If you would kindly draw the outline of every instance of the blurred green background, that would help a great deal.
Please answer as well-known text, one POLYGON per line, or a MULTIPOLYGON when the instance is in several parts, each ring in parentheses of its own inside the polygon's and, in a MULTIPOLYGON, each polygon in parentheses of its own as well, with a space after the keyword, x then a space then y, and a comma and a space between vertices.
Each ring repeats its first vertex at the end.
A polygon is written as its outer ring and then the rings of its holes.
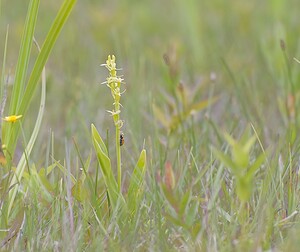
MULTIPOLYGON (((99 64, 104 63, 108 54, 115 54, 126 83, 126 91, 121 102, 124 107, 122 117, 125 121, 124 131, 127 137, 128 146, 140 149, 144 139, 153 135, 158 123, 152 115, 152 104, 166 105, 164 92, 171 95, 180 80, 188 88, 200 87, 198 97, 199 101, 211 94, 220 98, 211 111, 206 111, 219 125, 231 130, 234 124, 251 121, 263 130, 270 141, 285 127, 284 119, 281 115, 280 104, 284 104, 290 85, 294 85, 294 89, 298 94, 300 75, 300 65, 293 61, 293 57, 300 58, 298 29, 299 25, 298 4, 297 0, 281 1, 246 1, 198 0, 130 1, 103 1, 87 0, 78 2, 60 36, 47 64, 47 97, 46 112, 35 155, 41 155, 45 149, 50 130, 53 130, 58 148, 64 149, 64 141, 74 135, 83 151, 89 151, 91 147, 89 132, 90 124, 95 123, 101 133, 105 134, 107 128, 112 129, 112 120, 106 111, 112 108, 109 90, 99 83, 104 82, 108 72, 99 64), (177 71, 176 80, 172 79, 163 58, 165 53, 176 60, 177 71), (280 38, 285 41, 291 72, 289 77, 280 42, 280 38)), ((18 55, 19 47, 28 1, 10 0, 2 0, 0 22, 0 51, 2 56, 7 25, 9 24, 9 37, 6 72, 13 78, 18 55)), ((62 1, 41 1, 35 38, 41 44, 62 1)), ((23 129, 30 129, 34 122, 39 102, 38 95, 35 104, 31 108, 28 116, 31 120, 25 120, 23 129)), ((197 135, 202 136, 201 121, 205 114, 205 110, 200 116, 197 135)), ((33 56, 38 52, 33 49, 33 56)))

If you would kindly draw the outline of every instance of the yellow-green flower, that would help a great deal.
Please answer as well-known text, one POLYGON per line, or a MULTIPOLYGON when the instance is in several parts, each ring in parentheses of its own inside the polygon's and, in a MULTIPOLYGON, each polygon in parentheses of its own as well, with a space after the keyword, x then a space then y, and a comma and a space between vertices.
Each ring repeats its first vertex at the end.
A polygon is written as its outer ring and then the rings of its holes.
POLYGON ((7 116, 3 118, 4 121, 14 123, 23 116, 21 115, 10 115, 12 116, 7 116))

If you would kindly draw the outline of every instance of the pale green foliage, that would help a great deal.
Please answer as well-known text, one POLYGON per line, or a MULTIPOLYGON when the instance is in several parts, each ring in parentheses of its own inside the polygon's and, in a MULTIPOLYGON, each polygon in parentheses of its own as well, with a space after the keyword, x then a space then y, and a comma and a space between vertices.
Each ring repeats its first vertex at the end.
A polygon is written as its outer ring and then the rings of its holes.
POLYGON ((229 168, 234 177, 236 185, 236 192, 241 202, 246 202, 250 200, 251 194, 253 190, 253 179, 254 181, 256 171, 260 168, 263 163, 265 162, 266 156, 265 152, 262 152, 255 160, 250 162, 251 150, 256 140, 256 136, 249 136, 249 130, 246 130, 243 135, 239 141, 237 141, 228 134, 224 132, 224 137, 229 145, 230 147, 231 156, 227 155, 213 147, 213 151, 216 157, 228 168, 229 168))

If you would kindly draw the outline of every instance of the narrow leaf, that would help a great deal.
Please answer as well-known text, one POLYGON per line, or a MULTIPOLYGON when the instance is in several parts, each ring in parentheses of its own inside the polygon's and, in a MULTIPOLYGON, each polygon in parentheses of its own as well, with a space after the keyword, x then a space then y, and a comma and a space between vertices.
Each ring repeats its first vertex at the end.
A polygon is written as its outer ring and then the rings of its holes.
POLYGON ((184 194, 179 207, 179 215, 182 216, 183 216, 186 210, 186 208, 189 202, 190 202, 191 190, 189 190, 184 194))
MULTIPOLYGON (((38 12, 39 5, 40 1, 38 0, 31 0, 29 4, 25 25, 22 37, 16 70, 15 83, 13 86, 13 88, 9 113, 12 114, 17 114, 16 109, 18 104, 25 85, 26 76, 29 62, 33 39, 36 23, 38 12)), ((44 65, 42 65, 40 73, 41 73, 44 65)))
POLYGON ((135 212, 136 208, 139 203, 140 200, 143 193, 143 185, 146 168, 146 151, 144 148, 141 152, 140 156, 136 165, 133 172, 130 182, 128 192, 128 205, 131 212, 135 212))

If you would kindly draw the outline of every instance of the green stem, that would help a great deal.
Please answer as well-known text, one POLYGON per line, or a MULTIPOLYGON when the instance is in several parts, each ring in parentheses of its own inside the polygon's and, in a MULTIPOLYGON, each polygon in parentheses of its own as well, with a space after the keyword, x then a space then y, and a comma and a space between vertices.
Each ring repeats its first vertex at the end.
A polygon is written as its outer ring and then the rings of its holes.
MULTIPOLYGON (((116 137, 115 135, 116 141, 116 147, 117 165, 117 179, 119 192, 121 192, 121 156, 120 139, 120 129, 119 122, 120 118, 118 114, 116 117, 116 122, 118 123, 115 123, 116 131, 116 137)), ((120 107, 118 102, 116 102, 115 105, 115 111, 119 111, 119 107, 120 107)))

